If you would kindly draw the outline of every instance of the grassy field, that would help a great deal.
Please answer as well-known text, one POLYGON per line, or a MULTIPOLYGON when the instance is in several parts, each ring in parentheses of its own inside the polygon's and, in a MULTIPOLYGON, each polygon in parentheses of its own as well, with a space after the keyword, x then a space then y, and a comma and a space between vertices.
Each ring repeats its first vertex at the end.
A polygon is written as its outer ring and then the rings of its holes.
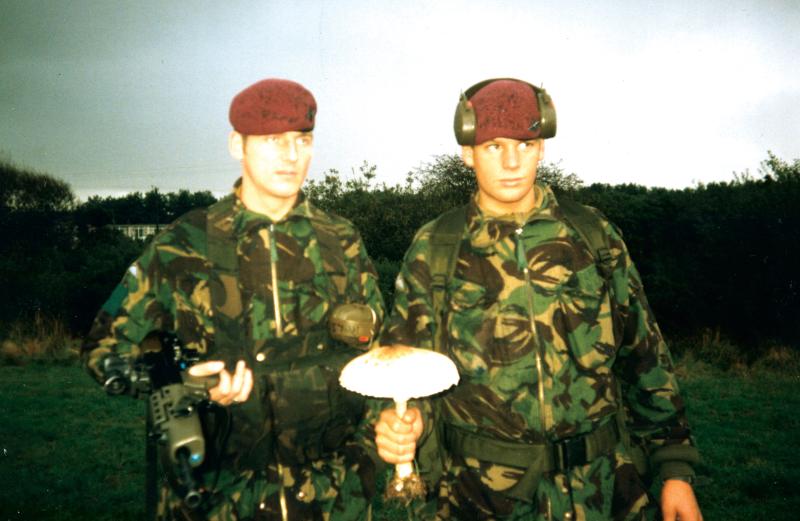
MULTIPOLYGON (((132 400, 106 397, 77 366, 67 365, 31 364, 24 366, 0 366, 0 520, 130 520, 143 518, 143 404, 132 400)), ((684 361, 679 372, 692 423, 704 459, 696 490, 707 521, 797 520, 800 510, 800 496, 794 487, 800 482, 800 451, 796 448, 800 437, 800 375, 781 371, 758 370, 721 372, 699 362, 684 361)), ((379 511, 377 518, 398 518, 397 512, 379 511)))

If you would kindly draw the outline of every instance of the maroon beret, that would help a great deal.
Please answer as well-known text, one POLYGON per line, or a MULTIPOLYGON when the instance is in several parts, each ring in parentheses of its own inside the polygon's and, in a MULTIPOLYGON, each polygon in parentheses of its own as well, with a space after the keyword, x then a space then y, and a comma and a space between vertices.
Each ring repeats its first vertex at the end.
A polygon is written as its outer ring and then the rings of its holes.
POLYGON ((531 86, 523 82, 503 79, 492 82, 478 90, 469 100, 475 112, 476 123, 475 144, 479 144, 494 138, 500 137, 521 140, 536 139, 541 135, 541 128, 540 122, 541 116, 536 94, 531 86))
POLYGON ((312 94, 300 84, 292 81, 280 79, 265 79, 254 84, 241 91, 232 100, 229 112, 229 120, 235 130, 243 135, 259 135, 274 134, 292 131, 308 131, 314 128, 316 109, 316 103, 312 94))

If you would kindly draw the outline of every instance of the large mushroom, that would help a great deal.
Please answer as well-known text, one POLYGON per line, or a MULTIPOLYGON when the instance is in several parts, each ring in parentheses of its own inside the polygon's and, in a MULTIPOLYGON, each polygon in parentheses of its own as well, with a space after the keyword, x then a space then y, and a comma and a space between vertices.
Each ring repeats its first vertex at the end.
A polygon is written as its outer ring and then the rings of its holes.
MULTIPOLYGON (((454 363, 446 356, 431 350, 398 345, 389 347, 376 347, 350 361, 342 370, 340 376, 340 383, 344 388, 363 395, 378 398, 391 398, 394 402, 397 415, 401 417, 406 413, 408 399, 425 397, 438 393, 456 384, 459 379, 458 371, 454 363)), ((409 501, 424 494, 424 486, 422 480, 414 471, 413 462, 396 464, 394 479, 387 486, 386 497, 409 501)))

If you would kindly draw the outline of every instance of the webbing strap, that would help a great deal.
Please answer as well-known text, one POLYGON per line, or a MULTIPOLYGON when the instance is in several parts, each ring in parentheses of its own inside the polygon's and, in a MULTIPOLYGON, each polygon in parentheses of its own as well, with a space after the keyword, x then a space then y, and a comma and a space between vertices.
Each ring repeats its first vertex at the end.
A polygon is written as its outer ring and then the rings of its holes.
MULTIPOLYGON (((433 339, 434 351, 444 353, 446 349, 447 334, 445 324, 445 301, 447 282, 452 277, 466 226, 467 205, 453 209, 441 215, 434 224, 430 240, 430 255, 429 262, 431 277, 431 291, 435 328, 433 339)), ((434 422, 434 427, 427 439, 419 448, 420 471, 432 482, 437 482, 443 473, 443 463, 439 452, 442 435, 439 422, 434 422)), ((434 416, 440 416, 440 400, 433 400, 434 416)))
POLYGON ((578 234, 584 243, 588 246, 602 276, 606 279, 610 279, 613 269, 613 259, 610 248, 610 240, 599 217, 586 206, 568 199, 561 199, 559 205, 564 217, 571 226, 578 234))
POLYGON ((446 344, 446 334, 444 325, 445 305, 444 307, 447 283, 454 273, 460 244, 463 237, 466 223, 467 206, 463 205, 445 213, 438 218, 434 225, 430 239, 430 249, 431 255, 429 260, 431 279, 432 304, 434 313, 436 330, 433 340, 435 352, 443 352, 446 344))
POLYGON ((531 502, 541 475, 557 470, 562 471, 577 466, 585 465, 598 457, 612 452, 620 439, 616 421, 613 418, 591 432, 554 443, 532 444, 499 440, 447 424, 445 428, 445 436, 447 447, 452 453, 486 462, 507 466, 526 469, 524 474, 514 486, 502 492, 509 497, 531 502))

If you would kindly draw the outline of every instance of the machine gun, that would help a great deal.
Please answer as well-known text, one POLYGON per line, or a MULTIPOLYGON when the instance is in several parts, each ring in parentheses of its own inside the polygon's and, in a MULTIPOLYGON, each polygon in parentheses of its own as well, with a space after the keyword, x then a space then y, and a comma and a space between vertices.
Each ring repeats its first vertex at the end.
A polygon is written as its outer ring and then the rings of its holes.
POLYGON ((202 487, 194 477, 193 471, 203 463, 206 457, 206 443, 199 415, 200 408, 210 406, 208 389, 216 385, 216 377, 194 377, 188 374, 188 369, 199 361, 198 353, 183 346, 175 335, 160 334, 161 351, 149 352, 135 360, 125 359, 116 354, 107 355, 102 362, 105 378, 103 386, 109 395, 130 395, 136 397, 146 397, 148 402, 147 415, 147 452, 146 501, 149 519, 154 516, 157 489, 156 468, 156 451, 160 448, 162 463, 171 475, 173 488, 181 497, 185 505, 194 510, 202 503, 202 487))
MULTIPOLYGON (((106 355, 101 362, 104 378, 103 386, 110 395, 127 395, 147 398, 146 493, 147 519, 154 519, 157 489, 157 475, 156 454, 160 446, 162 465, 169 475, 172 488, 181 497, 186 508, 197 509, 202 505, 204 488, 195 478, 194 471, 208 459, 214 462, 214 450, 224 451, 205 440, 201 413, 215 406, 209 400, 208 390, 217 385, 217 377, 192 377, 187 370, 201 359, 198 353, 182 345, 175 335, 161 333, 156 337, 160 344, 160 350, 144 350, 144 355, 134 358, 124 358, 114 353, 106 355), (209 446, 212 453, 206 457, 209 446)), ((329 320, 330 337, 351 347, 368 348, 377 328, 377 316, 371 308, 362 304, 340 304, 334 309, 329 320)), ((215 410, 228 418, 221 422, 211 422, 222 431, 221 448, 225 446, 230 429, 230 414, 224 407, 215 410)), ((281 502, 282 514, 287 517, 284 497, 281 502)), ((152 339, 156 339, 155 335, 144 340, 143 345, 152 339)), ((275 458, 280 469, 281 464, 276 453, 275 458)), ((281 486, 280 492, 282 499, 285 493, 281 486)), ((217 439, 212 435, 209 440, 217 439)))

